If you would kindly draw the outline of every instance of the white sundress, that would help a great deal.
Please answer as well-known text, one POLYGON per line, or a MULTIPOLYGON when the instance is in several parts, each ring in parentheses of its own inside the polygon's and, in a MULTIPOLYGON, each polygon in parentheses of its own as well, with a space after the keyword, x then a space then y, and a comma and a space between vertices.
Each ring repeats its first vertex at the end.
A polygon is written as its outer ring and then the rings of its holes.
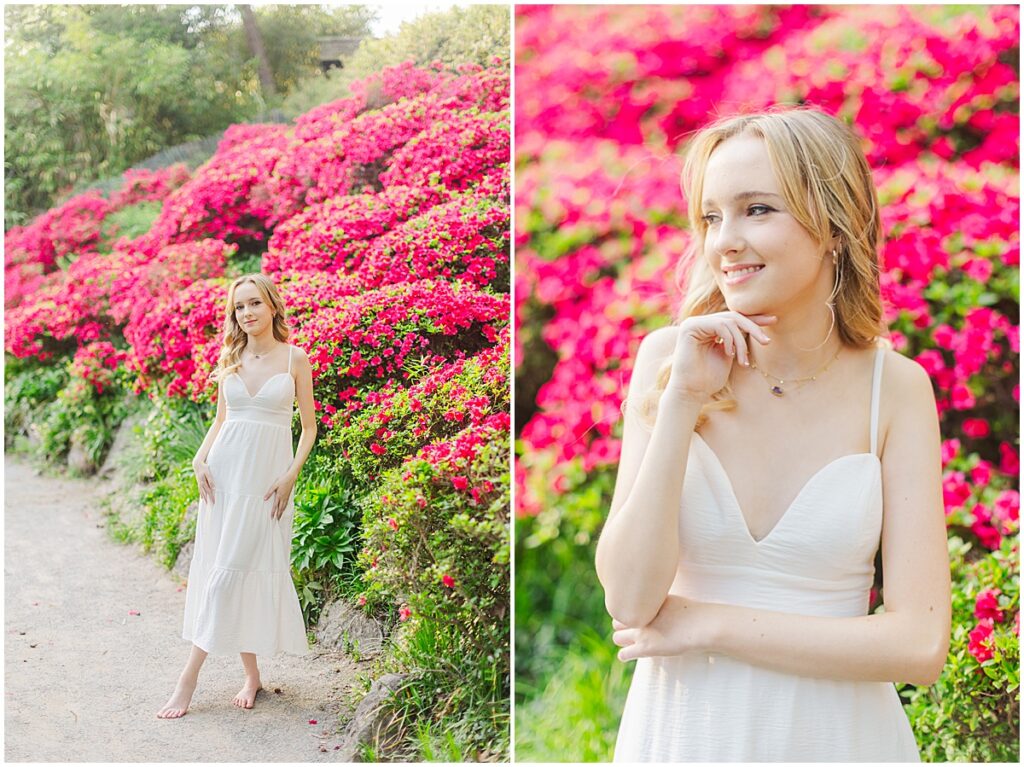
POLYGON ((271 519, 274 498, 262 500, 272 483, 288 469, 294 457, 291 426, 295 388, 291 370, 292 347, 289 347, 288 371, 271 376, 253 397, 235 372, 223 379, 227 415, 206 459, 214 482, 214 503, 210 505, 200 499, 193 556, 189 570, 182 637, 211 654, 248 652, 266 656, 282 651, 298 654, 308 653, 305 625, 291 574, 291 548, 294 488, 280 520, 271 519))
MULTIPOLYGON (((615 762, 807 762, 919 762, 921 758, 910 726, 893 683, 831 680, 777 672, 716 653, 689 653, 681 656, 638 659, 618 733, 615 762)), ((871 453, 849 454, 831 462, 811 477, 774 528, 759 542, 751 536, 724 468, 700 435, 694 434, 685 475, 679 521, 680 563, 671 593, 697 600, 808 615, 838 617, 867 615, 882 522, 882 480, 877 448, 878 403, 884 350, 879 348, 874 364, 870 427, 871 453)))

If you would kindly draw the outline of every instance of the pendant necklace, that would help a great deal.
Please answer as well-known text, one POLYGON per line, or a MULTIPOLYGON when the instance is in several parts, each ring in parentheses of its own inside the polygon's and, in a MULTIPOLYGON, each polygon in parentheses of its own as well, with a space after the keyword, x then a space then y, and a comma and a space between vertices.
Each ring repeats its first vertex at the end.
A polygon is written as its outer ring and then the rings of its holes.
POLYGON ((829 367, 838 357, 842 347, 840 346, 833 357, 826 362, 821 368, 812 375, 800 378, 785 380, 773 375, 758 367, 752 359, 750 363, 751 368, 756 370, 765 378, 769 385, 769 389, 774 396, 781 397, 785 395, 784 385, 790 387, 790 391, 797 389, 810 382, 816 380, 817 376, 821 375, 826 372, 829 367), (772 381, 778 382, 773 384, 772 381))
MULTIPOLYGON (((257 360, 264 356, 266 356, 272 349, 257 354, 253 351, 247 349, 252 357, 257 360)), ((276 349, 276 343, 275 346, 276 349)))

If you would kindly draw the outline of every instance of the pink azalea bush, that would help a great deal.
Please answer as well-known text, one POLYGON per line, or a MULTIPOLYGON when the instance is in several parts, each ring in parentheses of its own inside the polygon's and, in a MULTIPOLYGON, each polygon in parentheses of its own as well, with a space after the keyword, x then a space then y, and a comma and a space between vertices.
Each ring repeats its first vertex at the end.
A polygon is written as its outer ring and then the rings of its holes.
MULTIPOLYGON (((420 477, 419 499, 402 514, 368 499, 364 519, 368 537, 389 519, 413 526, 418 515, 445 536, 444 567, 431 575, 430 593, 439 588, 451 606, 432 613, 404 575, 407 562, 383 558, 375 568, 374 605, 387 604, 419 620, 447 621, 450 614, 486 616, 489 626, 475 621, 461 652, 480 652, 482 637, 508 637, 502 594, 508 595, 507 464, 508 445, 510 190, 509 76, 504 63, 486 67, 393 67, 352 86, 352 96, 314 109, 290 125, 235 125, 227 130, 214 155, 191 175, 180 166, 163 172, 130 172, 109 199, 94 193, 80 196, 6 235, 7 332, 5 350, 29 376, 33 366, 67 366, 71 382, 58 397, 50 442, 66 454, 79 418, 88 420, 99 456, 113 431, 112 420, 95 408, 127 389, 151 397, 164 413, 195 403, 209 414, 218 393, 209 378, 221 346, 227 284, 257 255, 290 309, 291 341, 305 350, 311 360, 319 438, 310 465, 326 475, 352 477, 357 498, 374 495, 401 466, 420 477), (135 238, 119 235, 110 214, 156 200, 162 207, 149 229, 135 238)), ((497 639, 486 652, 503 656, 497 639)), ((499 662, 498 686, 508 682, 499 662)), ((165 537, 181 543, 176 527, 165 537)))
MULTIPOLYGON (((508 331, 506 327, 499 345, 489 347, 473 357, 463 358, 441 365, 407 388, 390 382, 382 390, 368 392, 344 424, 333 428, 325 438, 325 443, 338 445, 356 470, 371 482, 431 441, 452 436, 470 426, 477 426, 492 416, 508 412, 509 403, 508 356, 508 331)), ((338 410, 328 406, 329 415, 334 416, 338 410)))
MULTIPOLYGON (((407 612, 405 618, 432 621, 443 626, 465 653, 491 654, 508 639, 501 627, 507 622, 509 580, 501 575, 510 555, 507 532, 509 495, 508 460, 509 421, 507 411, 496 413, 459 431, 452 438, 427 445, 382 476, 367 509, 366 545, 360 556, 367 568, 368 600, 381 591, 399 595, 407 612)), ((508 655, 499 651, 496 672, 501 679, 508 673, 508 655)))
POLYGON ((481 288, 490 285, 494 290, 508 292, 510 224, 510 212, 507 200, 464 192, 443 204, 436 205, 417 217, 401 222, 384 235, 376 238, 363 256, 363 261, 355 272, 366 287, 377 287, 387 282, 429 278, 459 279, 481 288))
MULTIPOLYGON (((673 271, 689 237, 679 185, 679 152, 689 135, 712 117, 784 104, 813 104, 852 123, 861 136, 879 188, 884 230, 881 288, 891 340, 898 351, 917 360, 933 379, 944 442, 944 496, 950 537, 972 547, 964 561, 979 566, 1018 540, 1019 280, 1018 66, 1019 9, 995 5, 978 14, 904 7, 795 6, 608 7, 528 6, 517 11, 516 264, 517 511, 520 540, 553 546, 561 535, 589 546, 605 514, 619 453, 622 405, 641 337, 670 321, 686 284, 676 286, 673 271)), ((979 663, 1003 623, 970 617, 974 640, 964 639, 965 666, 979 663)), ((1012 562, 993 572, 990 588, 1014 595, 1019 574, 1012 562)), ((1014 683, 1016 676, 985 670, 980 686, 1014 683)), ((922 705, 914 721, 922 732, 938 711, 922 705)), ((950 744, 936 737, 924 745, 936 756, 950 744)))
POLYGON ((161 200, 187 180, 188 172, 184 165, 178 164, 156 171, 130 170, 123 174, 124 184, 109 200, 95 192, 86 192, 41 215, 27 225, 14 227, 5 233, 5 309, 10 309, 56 280, 58 261, 109 249, 116 231, 103 231, 111 215, 141 202, 161 200))

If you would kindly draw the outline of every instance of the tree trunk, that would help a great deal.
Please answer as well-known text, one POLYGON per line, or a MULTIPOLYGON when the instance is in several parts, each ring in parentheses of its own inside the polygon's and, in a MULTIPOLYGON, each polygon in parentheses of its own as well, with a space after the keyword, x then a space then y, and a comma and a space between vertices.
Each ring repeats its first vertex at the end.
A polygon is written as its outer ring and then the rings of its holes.
POLYGON ((258 71, 264 98, 273 97, 276 93, 270 65, 266 53, 254 13, 249 5, 241 5, 239 6, 250 50, 258 63, 258 71))

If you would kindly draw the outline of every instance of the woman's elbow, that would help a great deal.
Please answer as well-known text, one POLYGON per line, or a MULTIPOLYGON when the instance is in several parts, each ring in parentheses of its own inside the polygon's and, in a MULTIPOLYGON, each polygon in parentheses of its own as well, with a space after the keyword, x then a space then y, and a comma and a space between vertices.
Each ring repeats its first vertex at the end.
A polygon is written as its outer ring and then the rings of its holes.
POLYGON ((949 647, 949 639, 948 634, 934 646, 924 648, 916 659, 914 676, 905 680, 909 683, 920 686, 930 686, 936 683, 941 676, 947 660, 949 647))
POLYGON ((638 628, 648 625, 657 615, 661 607, 661 603, 651 606, 640 604, 635 600, 628 600, 614 597, 606 592, 605 604, 607 612, 613 619, 630 628, 638 628))
POLYGON ((943 657, 940 662, 930 659, 926 659, 915 672, 912 676, 908 677, 905 681, 916 686, 930 686, 936 683, 941 675, 945 665, 945 657, 943 657))
POLYGON ((605 608, 614 620, 632 629, 641 629, 652 621, 657 614, 657 610, 652 610, 637 609, 635 605, 623 605, 611 604, 607 598, 604 602, 605 608))

